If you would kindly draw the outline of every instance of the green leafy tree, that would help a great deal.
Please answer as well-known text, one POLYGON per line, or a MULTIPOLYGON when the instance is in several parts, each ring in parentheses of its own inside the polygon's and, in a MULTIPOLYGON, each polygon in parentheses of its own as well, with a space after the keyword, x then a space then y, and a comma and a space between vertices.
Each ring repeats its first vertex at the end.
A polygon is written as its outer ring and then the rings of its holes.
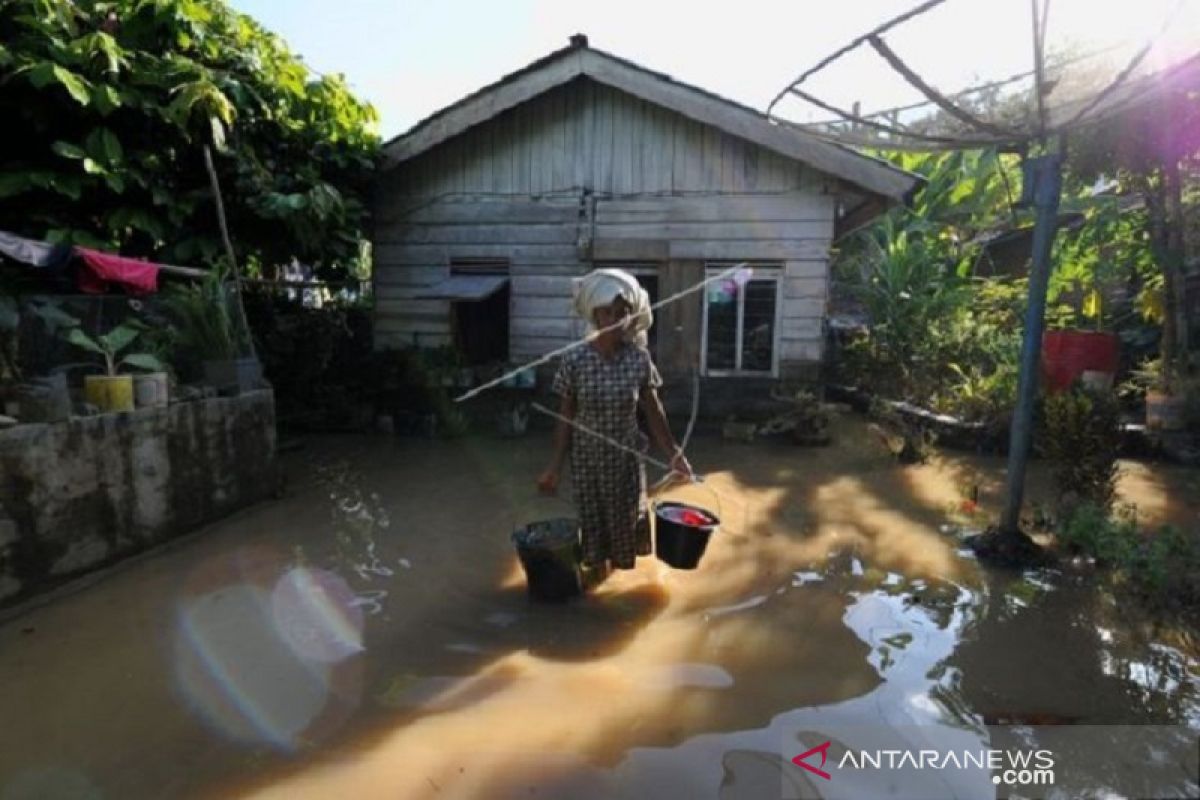
POLYGON ((1195 217, 1200 201, 1196 188, 1200 183, 1200 141, 1195 132, 1200 129, 1200 93, 1195 85, 1172 85, 1168 76, 1156 97, 1134 113, 1127 113, 1102 124, 1078 131, 1072 136, 1068 169, 1077 180, 1112 179, 1117 192, 1142 198, 1145 210, 1138 219, 1141 239, 1145 242, 1158 273, 1146 282, 1142 308, 1162 323, 1160 386, 1168 390, 1174 389, 1187 372, 1188 323, 1184 299, 1184 271, 1188 247, 1188 219, 1195 217))
MULTIPOLYGON (((852 380, 969 418, 1002 421, 1008 416, 1015 391, 1027 279, 982 276, 987 235, 1031 226, 1031 212, 1012 206, 1022 187, 1018 156, 983 150, 945 153, 885 153, 897 165, 925 176, 927 183, 909 208, 894 208, 873 225, 858 232, 840 248, 834 274, 861 303, 871 321, 871 332, 851 350, 852 380)), ((1056 237, 1047 313, 1050 326, 1123 328, 1141 326, 1143 317, 1153 315, 1144 290, 1161 284, 1147 227, 1150 212, 1110 193, 1094 194, 1095 176, 1075 172, 1066 181, 1061 211, 1073 222, 1056 237)))
POLYGON ((378 145, 375 110, 354 97, 341 76, 314 76, 279 38, 219 0, 0 0, 0 91, 5 111, 5 147, 0 153, 0 227, 37 238, 95 246, 176 263, 213 263, 222 255, 221 243, 202 148, 212 146, 232 231, 241 259, 270 268, 297 259, 320 266, 325 277, 339 277, 357 265, 366 213, 364 197, 378 145))
POLYGON ((963 151, 948 153, 894 153, 887 156, 903 168, 922 174, 927 182, 910 207, 892 209, 875 224, 856 233, 842 248, 834 265, 835 275, 861 303, 871 321, 870 335, 858 341, 850 353, 857 379, 916 402, 933 402, 948 411, 1001 416, 1007 399, 994 399, 1011 388, 1015 359, 1012 292, 989 291, 990 283, 973 277, 982 251, 980 233, 1013 224, 1011 201, 1018 179, 1016 158, 993 151, 963 151))

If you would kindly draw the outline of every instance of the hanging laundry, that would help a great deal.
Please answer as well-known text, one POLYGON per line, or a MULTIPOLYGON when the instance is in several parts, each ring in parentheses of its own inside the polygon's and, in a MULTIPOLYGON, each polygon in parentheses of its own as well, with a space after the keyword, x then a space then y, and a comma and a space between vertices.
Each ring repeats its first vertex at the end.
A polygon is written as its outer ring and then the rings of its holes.
POLYGON ((0 230, 0 254, 29 265, 50 268, 58 267, 65 263, 72 253, 72 248, 68 245, 57 245, 35 240, 28 239, 0 230))
POLYGON ((157 282, 160 266, 154 263, 101 252, 77 246, 74 251, 83 259, 83 266, 78 275, 78 285, 81 290, 88 293, 104 293, 109 288, 109 284, 117 284, 124 287, 132 294, 145 294, 157 292, 157 282))

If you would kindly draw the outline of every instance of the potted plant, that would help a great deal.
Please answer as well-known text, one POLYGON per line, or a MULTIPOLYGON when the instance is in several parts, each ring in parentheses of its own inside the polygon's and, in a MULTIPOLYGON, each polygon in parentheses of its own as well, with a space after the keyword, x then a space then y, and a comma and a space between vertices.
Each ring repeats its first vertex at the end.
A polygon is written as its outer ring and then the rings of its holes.
POLYGON ((1174 431, 1183 429, 1185 425, 1186 396, 1174 390, 1176 384, 1160 356, 1145 362, 1132 372, 1131 383, 1145 392, 1145 423, 1148 430, 1174 431))
POLYGON ((166 371, 158 359, 147 353, 124 353, 133 345, 145 327, 137 320, 129 320, 94 338, 78 327, 69 328, 66 339, 70 344, 103 357, 105 368, 105 374, 85 376, 84 388, 86 400, 104 411, 132 411, 134 407, 134 375, 119 373, 120 368, 128 366, 159 373, 166 371))
POLYGON ((177 327, 177 343, 179 348, 200 362, 204 381, 222 391, 244 392, 259 388, 262 383, 262 368, 257 358, 241 355, 249 350, 247 332, 241 331, 230 313, 221 273, 214 270, 196 284, 174 284, 163 294, 163 305, 177 327))
POLYGON ((145 317, 146 327, 142 332, 139 341, 141 350, 157 359, 164 367, 163 371, 134 375, 135 406, 142 407, 165 406, 169 404, 171 395, 177 376, 173 366, 176 360, 178 347, 178 332, 174 326, 160 316, 152 312, 145 317))

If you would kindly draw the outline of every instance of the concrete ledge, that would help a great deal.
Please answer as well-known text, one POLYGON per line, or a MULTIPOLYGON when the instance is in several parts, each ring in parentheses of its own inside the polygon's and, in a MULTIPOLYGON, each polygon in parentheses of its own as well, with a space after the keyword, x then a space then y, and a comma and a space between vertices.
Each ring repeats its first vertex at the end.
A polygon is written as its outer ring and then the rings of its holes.
POLYGON ((268 390, 129 412, 71 419, 63 423, 22 425, 0 433, 0 506, 0 603, 12 602, 170 539, 272 495, 278 486, 273 392, 268 390))

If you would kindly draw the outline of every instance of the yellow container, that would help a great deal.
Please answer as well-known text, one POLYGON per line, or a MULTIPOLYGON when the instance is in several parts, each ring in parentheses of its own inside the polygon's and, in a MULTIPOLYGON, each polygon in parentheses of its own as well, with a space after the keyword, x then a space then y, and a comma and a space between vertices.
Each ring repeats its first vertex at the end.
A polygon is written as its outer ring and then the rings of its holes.
POLYGON ((134 410, 134 398, 133 375, 110 376, 104 375, 91 375, 84 378, 84 391, 87 402, 98 407, 101 411, 108 412, 130 411, 134 410))

